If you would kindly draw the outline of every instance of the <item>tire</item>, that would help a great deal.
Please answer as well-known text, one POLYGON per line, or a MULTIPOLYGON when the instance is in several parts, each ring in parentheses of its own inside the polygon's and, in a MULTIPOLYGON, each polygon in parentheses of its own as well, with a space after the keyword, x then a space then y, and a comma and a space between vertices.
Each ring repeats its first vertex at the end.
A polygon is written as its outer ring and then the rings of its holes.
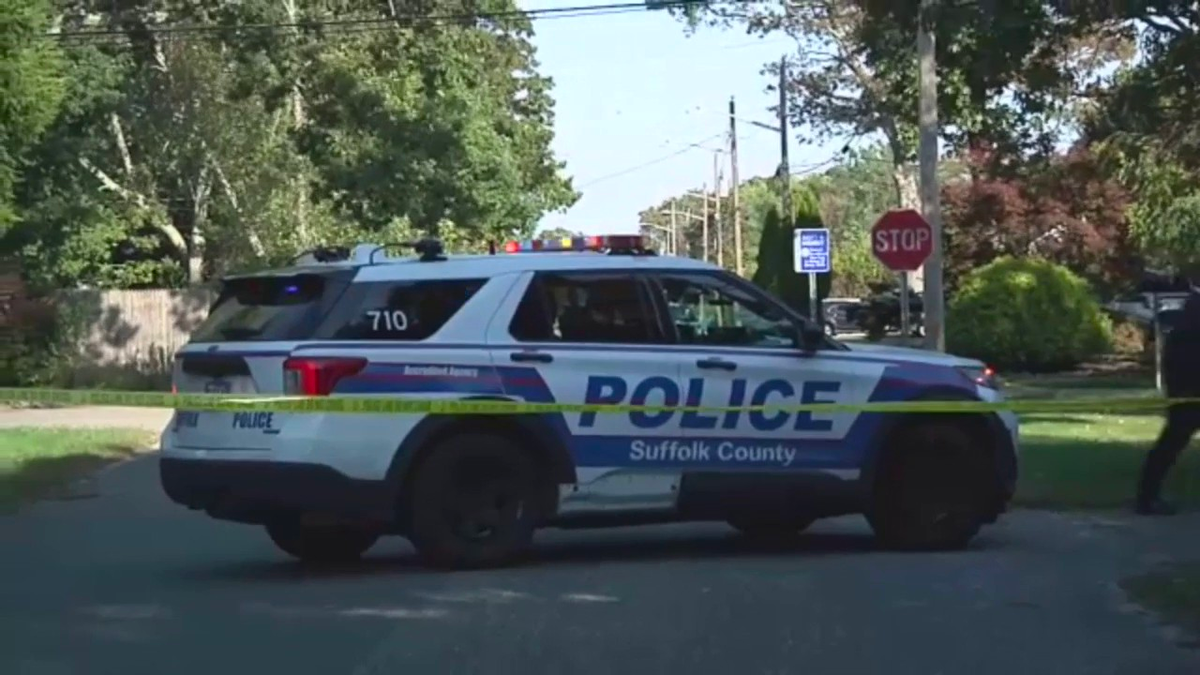
POLYGON ((266 525, 267 533, 275 545, 284 552, 304 562, 311 563, 339 563, 356 561, 375 544, 379 537, 379 533, 373 530, 352 528, 343 526, 306 526, 297 521, 283 521, 266 525))
POLYGON ((951 550, 965 548, 983 526, 988 495, 986 456, 964 428, 952 424, 928 422, 905 429, 897 445, 889 449, 877 475, 872 504, 866 516, 877 537, 886 547, 902 550, 951 550))
POLYGON ((826 335, 830 337, 834 337, 838 334, 835 325, 831 322, 826 322, 824 325, 824 331, 826 335))
POLYGON ((817 519, 806 516, 796 516, 789 518, 777 518, 749 515, 729 517, 727 523, 748 538, 759 540, 786 540, 798 535, 809 527, 817 519))
POLYGON ((424 561, 431 566, 463 569, 497 567, 512 563, 528 553, 539 518, 538 473, 530 455, 505 437, 472 433, 455 436, 438 444, 418 467, 410 488, 411 541, 424 561))

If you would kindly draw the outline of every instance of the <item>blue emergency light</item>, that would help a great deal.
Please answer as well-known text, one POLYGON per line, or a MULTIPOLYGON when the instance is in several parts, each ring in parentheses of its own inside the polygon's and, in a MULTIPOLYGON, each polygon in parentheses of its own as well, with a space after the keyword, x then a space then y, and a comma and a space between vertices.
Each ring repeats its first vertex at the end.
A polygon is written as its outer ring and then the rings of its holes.
POLYGON ((510 241, 505 244, 504 249, 506 253, 585 251, 642 251, 646 249, 644 237, 638 235, 608 235, 598 236, 569 237, 550 239, 536 239, 520 241, 510 241))

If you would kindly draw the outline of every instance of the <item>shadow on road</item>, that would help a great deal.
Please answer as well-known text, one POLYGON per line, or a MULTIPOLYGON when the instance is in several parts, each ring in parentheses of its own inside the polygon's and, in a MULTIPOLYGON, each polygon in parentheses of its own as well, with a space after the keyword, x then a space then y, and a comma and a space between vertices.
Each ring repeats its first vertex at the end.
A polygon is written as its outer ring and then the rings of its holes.
POLYGON ((40 499, 65 499, 73 496, 73 482, 83 479, 95 473, 98 469, 134 456, 136 452, 128 446, 114 443, 96 448, 94 452, 83 452, 24 460, 8 471, 0 473, 0 515, 11 515, 17 513, 22 507, 40 499))
MULTIPOLYGON (((700 563, 740 558, 766 560, 788 556, 810 557, 847 554, 852 555, 875 553, 902 555, 881 549, 871 534, 823 533, 804 534, 788 542, 761 542, 732 533, 712 533, 656 538, 638 536, 615 540, 610 536, 593 540, 554 541, 537 544, 531 556, 511 569, 536 571, 571 566, 610 563, 655 563, 689 561, 700 563)), ((281 558, 277 561, 254 560, 183 570, 180 574, 188 581, 210 582, 214 581, 263 583, 408 574, 443 574, 447 572, 424 568, 414 553, 397 555, 373 556, 354 564, 314 567, 281 558)), ((981 536, 971 547, 971 552, 992 551, 1003 548, 1002 542, 981 536)), ((490 571, 474 572, 485 575, 490 571)))

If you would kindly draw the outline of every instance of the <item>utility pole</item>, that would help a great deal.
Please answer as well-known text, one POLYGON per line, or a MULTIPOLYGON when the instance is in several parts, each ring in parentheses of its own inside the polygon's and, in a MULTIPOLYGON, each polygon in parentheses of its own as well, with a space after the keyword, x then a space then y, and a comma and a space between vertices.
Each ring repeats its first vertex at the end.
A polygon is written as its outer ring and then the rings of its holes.
POLYGON ((789 228, 793 227, 793 213, 791 201, 790 167, 789 163, 788 146, 787 93, 787 61, 785 55, 780 61, 779 96, 779 119, 781 160, 780 171, 782 218, 789 228))
POLYGON ((721 211, 721 200, 722 178, 720 171, 720 153, 718 152, 713 155, 713 167, 715 187, 714 198, 714 216, 717 232, 717 262, 718 266, 724 267, 724 240, 723 225, 721 211))
POLYGON ((917 47, 919 70, 919 162, 920 188, 923 216, 932 229, 932 251, 925 264, 924 283, 924 303, 925 348, 942 352, 945 348, 944 329, 943 250, 943 232, 938 181, 937 177, 939 126, 937 102, 938 88, 936 65, 935 20, 937 0, 921 0, 918 27, 917 47))
POLYGON ((670 209, 670 221, 671 253, 674 255, 678 255, 678 228, 676 216, 676 200, 672 199, 670 209))
POLYGON ((731 96, 729 102, 730 142, 731 182, 731 190, 734 236, 734 245, 736 258, 735 271, 740 276, 744 276, 742 225, 739 196, 738 148, 737 139, 735 99, 731 96))
POLYGON ((710 261, 709 239, 710 235, 709 230, 709 196, 707 192, 707 186, 705 183, 702 187, 703 207, 702 206, 703 249, 703 259, 705 263, 710 261))

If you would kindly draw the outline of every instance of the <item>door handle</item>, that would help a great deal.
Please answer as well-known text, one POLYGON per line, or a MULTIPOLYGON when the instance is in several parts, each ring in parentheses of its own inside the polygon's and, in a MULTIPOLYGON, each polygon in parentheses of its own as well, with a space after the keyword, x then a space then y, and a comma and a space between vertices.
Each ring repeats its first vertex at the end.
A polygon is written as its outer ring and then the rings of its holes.
POLYGON ((528 351, 522 351, 520 352, 514 352, 510 353, 510 359, 515 362, 532 362, 549 363, 553 361, 553 356, 547 353, 528 351))
POLYGON ((733 362, 724 360, 717 358, 709 358, 699 360, 695 363, 699 368, 703 369, 733 371, 737 369, 737 364, 733 362))

